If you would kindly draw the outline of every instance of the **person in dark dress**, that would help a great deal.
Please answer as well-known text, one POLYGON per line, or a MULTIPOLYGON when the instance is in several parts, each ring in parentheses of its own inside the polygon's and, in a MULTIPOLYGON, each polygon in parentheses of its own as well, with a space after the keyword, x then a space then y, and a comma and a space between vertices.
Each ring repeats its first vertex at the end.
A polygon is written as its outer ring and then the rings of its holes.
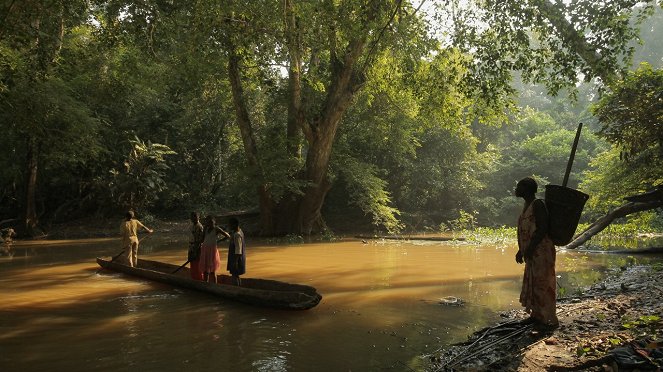
POLYGON ((201 248, 204 238, 204 229, 199 220, 199 214, 196 212, 192 212, 190 217, 192 222, 191 231, 191 235, 189 243, 188 260, 190 263, 190 275, 192 279, 203 281, 203 273, 200 271, 199 264, 201 248))

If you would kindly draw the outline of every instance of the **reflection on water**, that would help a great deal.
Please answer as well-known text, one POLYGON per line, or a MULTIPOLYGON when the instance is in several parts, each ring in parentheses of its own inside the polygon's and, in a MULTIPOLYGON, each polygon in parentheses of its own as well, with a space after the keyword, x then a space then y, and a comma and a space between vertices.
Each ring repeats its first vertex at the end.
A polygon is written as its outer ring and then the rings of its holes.
MULTIPOLYGON (((57 241, 17 242, 12 248, 13 256, 0 256, 0 370, 74 370, 87 369, 124 370, 135 367, 147 370, 299 371, 317 369, 328 371, 366 370, 422 370, 426 364, 421 355, 466 338, 469 333, 499 319, 499 311, 519 309, 518 298, 523 267, 514 262, 515 246, 478 246, 435 242, 355 241, 278 246, 252 241, 247 260, 249 276, 314 285, 323 296, 322 303, 311 310, 294 312, 258 308, 217 299, 210 296, 97 269, 95 256, 113 256, 119 252, 117 239, 57 241), (462 298, 464 306, 444 306, 439 300, 448 296, 462 298)), ((603 267, 632 263, 624 256, 560 252, 557 257, 560 289, 571 295, 577 288, 599 281, 603 267)), ((142 244, 138 255, 179 265, 186 260, 186 236, 167 239, 155 237, 142 244)))

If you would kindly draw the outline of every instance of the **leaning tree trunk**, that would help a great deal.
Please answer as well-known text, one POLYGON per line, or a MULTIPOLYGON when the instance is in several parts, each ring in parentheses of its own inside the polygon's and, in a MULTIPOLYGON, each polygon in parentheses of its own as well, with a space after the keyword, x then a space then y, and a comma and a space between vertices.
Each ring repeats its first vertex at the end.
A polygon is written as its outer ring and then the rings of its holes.
POLYGON ((630 214, 653 209, 663 207, 663 200, 655 200, 657 201, 645 202, 630 202, 612 211, 592 224, 585 230, 581 234, 577 235, 573 241, 562 248, 569 249, 575 249, 590 239, 595 235, 606 228, 612 221, 618 218, 624 217, 630 214))

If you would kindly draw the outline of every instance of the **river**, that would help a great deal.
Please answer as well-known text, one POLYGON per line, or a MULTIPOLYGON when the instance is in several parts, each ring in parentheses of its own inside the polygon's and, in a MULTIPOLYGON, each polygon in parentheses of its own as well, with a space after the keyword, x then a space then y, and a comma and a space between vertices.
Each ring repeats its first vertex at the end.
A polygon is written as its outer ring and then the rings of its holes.
MULTIPOLYGON (((36 371, 120 370, 163 371, 392 371, 426 370, 426 355, 454 342, 465 340, 470 333, 500 319, 500 312, 520 308, 518 297, 523 266, 514 263, 515 246, 510 245, 474 245, 443 242, 369 240, 345 239, 338 242, 278 245, 263 241, 248 241, 247 276, 313 285, 324 298, 316 308, 303 311, 272 310, 220 300, 209 295, 176 288, 98 269, 94 257, 119 254, 117 238, 49 241, 22 241, 14 244, 9 255, 0 256, 0 371, 36 371), (463 306, 447 306, 439 302, 449 295, 463 300, 463 306)), ((567 293, 600 279, 604 267, 624 264, 624 256, 559 252, 557 266, 560 288, 567 293)), ((139 257, 181 264, 186 260, 186 237, 159 236, 141 242, 139 257)))

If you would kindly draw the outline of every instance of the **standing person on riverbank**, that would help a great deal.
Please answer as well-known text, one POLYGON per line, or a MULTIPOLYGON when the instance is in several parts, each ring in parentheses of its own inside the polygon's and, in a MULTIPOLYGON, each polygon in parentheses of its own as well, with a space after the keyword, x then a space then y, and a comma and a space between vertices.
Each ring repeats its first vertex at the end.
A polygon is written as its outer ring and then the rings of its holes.
POLYGON ((137 255, 139 243, 137 235, 138 228, 141 227, 151 234, 154 231, 144 225, 138 220, 134 218, 134 212, 130 210, 125 214, 125 221, 123 221, 120 228, 120 232, 122 239, 122 245, 124 249, 123 253, 124 255, 124 259, 129 265, 133 267, 137 266, 137 255))
POLYGON ((535 197, 538 186, 534 178, 526 177, 518 182, 515 191, 515 196, 523 198, 525 202, 523 209, 519 217, 517 231, 519 249, 515 258, 517 263, 525 263, 524 275, 520 297, 520 302, 531 315, 528 321, 534 322, 536 327, 546 330, 551 330, 557 328, 559 323, 556 314, 556 282, 555 267, 556 253, 554 244, 548 235, 548 214, 544 201, 535 197))
POLYGON ((212 282, 217 283, 216 271, 220 266, 220 257, 217 245, 217 237, 219 233, 226 238, 230 238, 230 235, 224 230, 216 225, 215 219, 211 215, 207 215, 205 222, 204 236, 201 248, 201 252, 199 262, 199 270, 203 272, 203 280, 207 282, 212 282))
POLYGON ((200 269, 199 262, 201 252, 201 248, 204 238, 204 228, 199 219, 199 214, 196 212, 192 212, 190 218, 192 223, 191 230, 191 235, 189 243, 188 258, 190 265, 190 275, 192 279, 203 281, 203 274, 200 269))
POLYGON ((240 286, 241 282, 240 276, 246 272, 246 264, 245 243, 244 234, 239 225, 239 219, 232 217, 229 221, 229 229, 232 235, 232 236, 229 242, 229 247, 227 269, 231 274, 235 285, 240 286))

